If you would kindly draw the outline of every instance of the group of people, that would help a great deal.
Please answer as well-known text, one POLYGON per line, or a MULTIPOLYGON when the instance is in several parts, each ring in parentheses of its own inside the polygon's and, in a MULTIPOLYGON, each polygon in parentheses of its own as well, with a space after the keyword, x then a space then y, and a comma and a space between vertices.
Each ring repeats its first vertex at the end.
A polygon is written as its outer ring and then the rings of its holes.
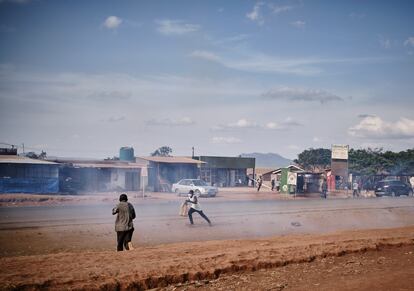
MULTIPOLYGON (((280 190, 279 185, 279 181, 277 181, 274 177, 271 181, 271 191, 275 191, 274 190, 278 191, 280 190)), ((259 192, 262 186, 263 182, 263 177, 261 176, 259 176, 256 181, 257 188, 257 192, 259 192)))
MULTIPOLYGON (((115 230, 117 234, 117 251, 130 250, 134 250, 132 243, 132 237, 134 230, 133 220, 136 218, 135 210, 132 204, 128 202, 128 198, 126 194, 121 194, 119 198, 119 202, 112 210, 112 214, 117 216, 115 222, 115 230)), ((202 218, 206 220, 210 227, 212 225, 210 220, 204 213, 201 208, 197 195, 195 195, 193 190, 190 190, 187 198, 183 204, 189 208, 187 214, 191 225, 195 224, 192 217, 193 213, 198 213, 202 218)))

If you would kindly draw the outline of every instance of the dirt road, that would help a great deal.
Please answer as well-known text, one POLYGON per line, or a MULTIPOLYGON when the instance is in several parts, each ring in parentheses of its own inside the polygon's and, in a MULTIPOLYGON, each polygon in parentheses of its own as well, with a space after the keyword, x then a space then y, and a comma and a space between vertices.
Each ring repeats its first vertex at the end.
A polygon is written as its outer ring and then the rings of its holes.
MULTIPOLYGON (((206 214, 211 218, 214 227, 210 227, 195 213, 195 224, 191 229, 188 224, 188 218, 178 216, 178 210, 181 200, 173 201, 134 201, 138 216, 135 223, 136 231, 133 240, 134 244, 146 246, 167 243, 230 239, 248 239, 281 235, 314 233, 318 234, 344 230, 400 227, 413 225, 414 218, 414 199, 402 197, 398 198, 368 199, 294 200, 289 201, 269 200, 245 201, 205 199, 201 202, 206 214)), ((56 206, 0 208, 0 234, 1 256, 41 254, 95 250, 113 250, 115 243, 115 233, 113 229, 114 217, 110 214, 114 203, 56 206)))
POLYGON ((0 285, 2 289, 17 290, 27 289, 32 290, 48 289, 53 290, 71 289, 80 290, 141 290, 153 288, 161 288, 169 290, 186 290, 201 287, 208 290, 376 290, 410 290, 405 288, 413 286, 414 256, 414 227, 396 229, 344 232, 326 235, 298 235, 256 240, 213 241, 194 243, 180 243, 139 248, 128 252, 98 252, 68 253, 0 258, 0 285))
POLYGON ((137 210, 136 230, 133 241, 137 249, 129 252, 115 253, 114 219, 110 214, 115 201, 106 201, 32 207, 0 207, 0 244, 1 248, 0 269, 0 289, 13 290, 20 289, 141 290, 152 288, 171 290, 409 290, 413 287, 414 260, 414 199, 405 197, 377 199, 307 199, 289 200, 267 199, 263 196, 245 196, 250 199, 201 199, 204 210, 214 223, 212 228, 195 215, 195 226, 189 227, 187 218, 178 216, 178 208, 182 199, 131 199, 137 210))

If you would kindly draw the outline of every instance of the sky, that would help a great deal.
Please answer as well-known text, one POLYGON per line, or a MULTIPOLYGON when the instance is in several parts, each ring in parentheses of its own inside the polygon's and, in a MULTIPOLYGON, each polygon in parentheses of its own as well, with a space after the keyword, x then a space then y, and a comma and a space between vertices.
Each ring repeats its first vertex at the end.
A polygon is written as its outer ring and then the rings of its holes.
POLYGON ((269 1, 176 1, 140 0, 120 1, 0 0, 0 143, 17 145, 21 152, 23 142, 27 151, 46 151, 49 156, 103 158, 117 156, 121 146, 134 146, 136 155, 145 156, 162 146, 171 146, 174 155, 191 155, 193 146, 197 155, 236 156, 242 153, 261 152, 278 153, 287 158, 296 158, 299 153, 308 148, 330 148, 332 144, 346 144, 353 148, 379 148, 396 151, 414 148, 414 1, 351 0, 347 1, 269 1))

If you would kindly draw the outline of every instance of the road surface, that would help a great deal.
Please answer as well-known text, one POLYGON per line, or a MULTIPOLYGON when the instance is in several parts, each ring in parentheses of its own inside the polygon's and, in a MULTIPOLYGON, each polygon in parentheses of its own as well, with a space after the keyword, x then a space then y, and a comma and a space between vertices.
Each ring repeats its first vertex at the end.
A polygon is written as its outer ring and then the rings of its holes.
MULTIPOLYGON (((180 201, 132 201, 136 209, 135 231, 133 241, 137 245, 156 245, 165 243, 195 241, 268 237, 280 235, 309 233, 315 234, 346 230, 386 228, 410 226, 414 224, 414 199, 410 197, 391 198, 307 200, 229 201, 206 199, 200 200, 204 211, 214 224, 211 228, 195 213, 195 226, 189 226, 187 217, 178 216, 180 201)), ((115 233, 113 227, 115 217, 110 214, 113 204, 102 203, 93 205, 78 205, 0 208, 0 241, 2 256, 50 253, 65 251, 104 250, 112 249, 115 245, 115 233)))

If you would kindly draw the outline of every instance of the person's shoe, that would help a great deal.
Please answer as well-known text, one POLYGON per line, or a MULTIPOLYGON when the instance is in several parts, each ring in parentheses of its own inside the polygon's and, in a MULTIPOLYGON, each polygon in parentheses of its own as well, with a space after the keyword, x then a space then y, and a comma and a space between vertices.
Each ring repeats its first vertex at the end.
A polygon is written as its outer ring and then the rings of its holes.
POLYGON ((134 248, 132 244, 132 242, 128 242, 128 250, 134 250, 134 248))

